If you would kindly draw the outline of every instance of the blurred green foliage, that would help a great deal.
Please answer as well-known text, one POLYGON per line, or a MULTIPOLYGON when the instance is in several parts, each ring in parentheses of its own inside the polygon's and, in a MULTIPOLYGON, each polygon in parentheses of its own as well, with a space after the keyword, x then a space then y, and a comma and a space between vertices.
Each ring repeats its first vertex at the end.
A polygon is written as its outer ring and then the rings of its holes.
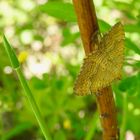
MULTIPOLYGON (((48 126, 51 135, 54 140, 88 140, 92 139, 97 140, 101 140, 101 128, 97 113, 96 101, 94 96, 78 97, 73 94, 73 85, 84 56, 84 52, 81 44, 80 35, 76 21, 76 18, 71 1, 67 0, 39 0, 0 0, 0 30, 5 33, 20 58, 23 70, 28 80, 37 102, 48 126)), ((140 127, 139 123, 140 117, 140 46, 140 22, 139 18, 140 6, 139 0, 112 0, 108 1, 104 0, 95 0, 95 4, 101 32, 105 32, 109 30, 110 26, 119 21, 123 22, 126 35, 125 44, 126 42, 125 61, 123 69, 122 80, 113 83, 113 88, 118 114, 118 120, 121 132, 125 130, 127 138, 131 136, 135 137, 136 140, 140 140, 140 127)), ((35 118, 28 103, 26 103, 22 90, 16 75, 12 70, 5 51, 1 46, 0 55, 0 108, 0 139, 7 140, 34 140, 32 139, 40 140, 44 139, 39 129, 35 118)), ((2 36, 0 33, 0 45, 3 46, 2 41, 2 36)))

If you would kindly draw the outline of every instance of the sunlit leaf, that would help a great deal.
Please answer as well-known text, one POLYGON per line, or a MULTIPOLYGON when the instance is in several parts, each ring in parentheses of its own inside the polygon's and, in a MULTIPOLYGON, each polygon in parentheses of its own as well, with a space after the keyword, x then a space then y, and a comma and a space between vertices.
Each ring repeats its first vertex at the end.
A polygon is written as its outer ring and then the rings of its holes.
POLYGON ((111 27, 108 23, 100 19, 101 20, 98 20, 99 25, 101 33, 102 32, 103 33, 109 30, 111 27))
POLYGON ((135 32, 140 32, 140 24, 127 24, 129 25, 125 25, 124 28, 126 32, 134 33, 135 32))
POLYGON ((134 45, 134 41, 133 43, 130 39, 126 38, 125 43, 127 48, 128 48, 132 50, 136 53, 140 54, 140 47, 139 49, 135 43, 134 45))
POLYGON ((55 2, 49 2, 43 5, 39 6, 39 9, 43 12, 49 15, 62 20, 67 21, 75 22, 76 20, 76 16, 75 14, 73 5, 69 3, 55 2))

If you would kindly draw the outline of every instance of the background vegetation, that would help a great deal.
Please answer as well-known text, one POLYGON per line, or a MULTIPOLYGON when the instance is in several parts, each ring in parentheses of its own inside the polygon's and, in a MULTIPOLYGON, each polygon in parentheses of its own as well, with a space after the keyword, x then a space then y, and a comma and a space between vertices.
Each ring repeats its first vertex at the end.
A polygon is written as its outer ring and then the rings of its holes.
MULTIPOLYGON (((95 96, 78 97, 73 94, 73 85, 83 59, 84 53, 80 38, 79 30, 76 22, 76 18, 71 0, 0 0, 0 28, 1 32, 0 37, 0 57, 0 123, 0 139, 5 140, 42 140, 44 139, 29 105, 26 101, 22 90, 16 75, 11 68, 10 63, 2 44, 2 32, 4 32, 13 46, 21 63, 24 73, 29 81, 29 84, 33 92, 48 127, 51 135, 54 140, 88 140, 92 139, 97 140, 101 140, 101 128, 95 100, 95 96)), ((125 47, 125 59, 121 81, 118 81, 113 84, 114 97, 115 97, 118 114, 118 120, 121 132, 121 133, 125 132, 125 140, 140 140, 140 80, 140 37, 140 0, 112 0, 108 1, 104 0, 94 0, 99 21, 100 28, 103 33, 109 30, 110 26, 120 20, 124 25, 126 34, 125 47)))

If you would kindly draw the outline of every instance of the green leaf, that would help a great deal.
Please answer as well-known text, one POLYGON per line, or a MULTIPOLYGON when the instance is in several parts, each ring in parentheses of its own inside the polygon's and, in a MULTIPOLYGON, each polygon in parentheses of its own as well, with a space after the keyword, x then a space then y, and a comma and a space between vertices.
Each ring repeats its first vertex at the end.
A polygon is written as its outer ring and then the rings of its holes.
POLYGON ((100 19, 101 20, 98 20, 99 25, 101 33, 102 32, 103 33, 108 31, 111 27, 108 23, 100 19))
POLYGON ((129 33, 133 32, 131 33, 138 32, 136 33, 140 32, 140 24, 138 23, 136 24, 132 24, 126 25, 124 26, 125 32, 131 32, 129 33))
POLYGON ((4 140, 9 140, 13 138, 15 136, 16 136, 20 134, 24 131, 31 128, 32 126, 32 124, 28 122, 23 122, 25 123, 22 123, 18 125, 6 133, 2 138, 4 140))
POLYGON ((136 53, 140 54, 140 50, 137 46, 137 45, 133 43, 130 39, 126 38, 125 42, 125 46, 130 49, 134 51, 136 53))
POLYGON ((71 43, 74 43, 75 40, 80 37, 80 33, 79 32, 73 33, 71 33, 69 28, 65 28, 64 30, 63 28, 63 40, 61 44, 63 46, 67 45, 71 43))
POLYGON ((137 87, 136 89, 137 83, 137 76, 130 76, 132 77, 128 77, 122 80, 119 86, 119 89, 124 92, 126 92, 126 91, 130 93, 135 93, 136 90, 137 92, 137 87))
POLYGON ((61 131, 57 131, 54 136, 54 140, 58 140, 58 138, 61 140, 66 140, 65 133, 64 132, 60 130, 61 131))
POLYGON ((129 3, 125 2, 121 2, 117 1, 118 2, 114 2, 114 6, 118 8, 117 9, 123 10, 127 10, 131 9, 131 7, 129 3))
POLYGON ((76 16, 75 14, 73 5, 69 3, 55 2, 49 2, 43 5, 39 6, 39 8, 42 12, 46 13, 51 16, 52 16, 61 20, 67 21, 76 22, 76 16))
POLYGON ((13 49, 6 38, 4 34, 3 36, 3 40, 5 48, 11 62, 13 68, 15 69, 19 67, 20 67, 20 65, 15 53, 13 49))
POLYGON ((41 90, 46 88, 47 87, 46 82, 43 81, 43 80, 36 77, 32 77, 31 81, 34 88, 34 89, 41 90))

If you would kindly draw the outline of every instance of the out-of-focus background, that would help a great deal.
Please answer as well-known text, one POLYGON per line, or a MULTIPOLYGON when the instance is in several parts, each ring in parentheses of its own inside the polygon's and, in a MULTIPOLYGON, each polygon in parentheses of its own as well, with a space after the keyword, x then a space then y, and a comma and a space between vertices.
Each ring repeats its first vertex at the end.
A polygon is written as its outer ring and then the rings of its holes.
MULTIPOLYGON (((12 45, 21 63, 22 68, 31 88, 42 113, 50 134, 54 140, 101 140, 101 133, 102 131, 97 110, 95 98, 93 95, 82 97, 78 97, 73 94, 73 86, 76 76, 78 73, 84 57, 84 53, 72 3, 70 0, 0 0, 0 72, 0 140, 44 140, 36 120, 28 103, 25 98, 16 74, 12 69, 8 58, 2 43, 2 32, 4 32, 12 45)), ((125 47, 125 60, 123 70, 122 79, 116 82, 112 85, 117 108, 120 132, 125 132, 124 140, 140 140, 140 0, 94 0, 97 14, 99 21, 100 28, 103 33, 109 30, 111 26, 120 20, 124 25, 126 34, 125 47)))

